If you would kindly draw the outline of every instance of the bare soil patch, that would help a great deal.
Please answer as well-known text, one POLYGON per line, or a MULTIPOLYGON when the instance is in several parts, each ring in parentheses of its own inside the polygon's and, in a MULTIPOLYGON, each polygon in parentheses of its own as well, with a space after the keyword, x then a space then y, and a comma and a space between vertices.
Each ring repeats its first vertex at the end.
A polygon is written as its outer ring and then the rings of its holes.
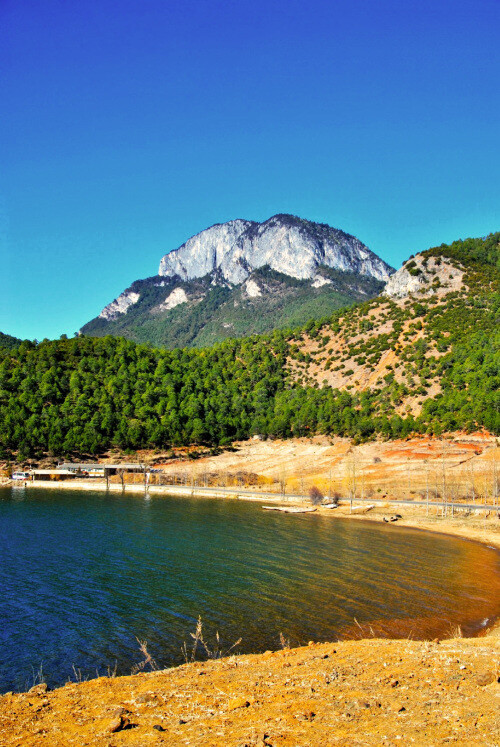
POLYGON ((436 745, 450 742, 463 745, 498 745, 500 724, 498 716, 500 641, 487 639, 457 639, 438 642, 371 640, 316 644, 301 648, 186 665, 170 670, 113 679, 103 678, 80 684, 70 684, 53 692, 43 692, 43 688, 21 695, 7 695, 0 699, 0 743, 5 746, 120 745, 235 745, 290 747, 313 745, 436 745))

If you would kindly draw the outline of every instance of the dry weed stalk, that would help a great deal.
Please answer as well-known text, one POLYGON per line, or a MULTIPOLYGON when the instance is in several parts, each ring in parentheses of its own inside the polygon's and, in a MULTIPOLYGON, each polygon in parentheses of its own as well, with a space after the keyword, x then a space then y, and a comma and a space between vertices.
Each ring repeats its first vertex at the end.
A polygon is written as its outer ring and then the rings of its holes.
POLYGON ((190 634, 194 642, 190 653, 189 654, 187 644, 185 641, 181 649, 186 663, 195 662, 198 649, 201 645, 207 659, 219 659, 229 654, 235 647, 241 643, 242 639, 241 637, 227 649, 222 648, 218 631, 216 632, 215 641, 213 648, 206 642, 203 636, 203 626, 201 618, 199 616, 195 632, 190 634))
MULTIPOLYGON (((354 622, 360 630, 363 637, 363 639, 366 635, 366 631, 356 618, 355 617, 353 618, 354 622)), ((372 638, 376 638, 377 637, 372 627, 369 623, 364 624, 367 626, 369 631, 370 631, 372 638)))
POLYGON ((290 649, 290 640, 285 638, 282 632, 280 632, 279 637, 281 649, 290 649))
POLYGON ((148 665, 152 671, 156 671, 158 667, 155 661, 147 649, 147 641, 142 641, 136 637, 141 652, 144 657, 142 661, 132 667, 131 673, 136 674, 143 671, 148 665))
POLYGON ((77 671, 74 664, 72 664, 72 668, 75 678, 75 682, 81 683, 87 680, 89 678, 84 678, 82 677, 82 673, 80 667, 77 671))
POLYGON ((36 672, 33 666, 32 667, 33 677, 32 682, 32 686, 37 686, 35 685, 41 684, 45 682, 45 676, 43 672, 43 663, 40 663, 39 669, 36 672))
POLYGON ((456 625, 450 625, 449 633, 449 637, 453 639, 459 638, 463 638, 463 633, 460 625, 458 624, 456 625))

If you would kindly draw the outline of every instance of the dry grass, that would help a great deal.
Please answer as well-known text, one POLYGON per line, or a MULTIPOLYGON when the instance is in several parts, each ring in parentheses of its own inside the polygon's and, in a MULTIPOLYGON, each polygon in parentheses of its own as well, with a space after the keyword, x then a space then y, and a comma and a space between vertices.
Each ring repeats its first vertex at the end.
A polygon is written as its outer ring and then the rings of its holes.
POLYGON ((147 641, 142 641, 136 637, 136 639, 139 645, 139 649, 144 658, 138 663, 132 667, 131 674, 136 674, 145 671, 146 667, 150 669, 150 671, 155 671, 159 669, 156 662, 147 649, 147 641))
POLYGON ((282 632, 280 632, 279 637, 280 645, 281 650, 290 649, 290 640, 285 638, 285 637, 282 632))
POLYGON ((451 638, 449 639, 463 638, 463 633, 460 625, 451 625, 447 637, 451 638))
POLYGON ((201 658, 216 660, 229 655, 242 641, 241 637, 228 648, 223 648, 218 631, 216 631, 214 644, 208 643, 205 639, 203 633, 203 625, 200 616, 197 622, 196 628, 194 633, 190 633, 193 643, 190 651, 188 651, 188 646, 185 641, 181 649, 186 663, 194 663, 201 653, 201 658))
POLYGON ((445 491, 447 500, 465 497, 470 503, 486 501, 492 502, 494 474, 500 461, 500 449, 494 437, 486 433, 464 434, 457 433, 444 439, 424 436, 404 440, 378 441, 355 445, 349 439, 320 436, 296 439, 260 441, 251 440, 237 443, 234 449, 214 456, 207 455, 191 464, 172 462, 163 464, 165 472, 152 481, 202 487, 238 487, 268 492, 307 494, 313 485, 326 496, 337 494, 344 498, 355 490, 357 497, 371 497, 392 499, 411 498, 435 501, 443 494, 443 466, 446 472, 445 491))

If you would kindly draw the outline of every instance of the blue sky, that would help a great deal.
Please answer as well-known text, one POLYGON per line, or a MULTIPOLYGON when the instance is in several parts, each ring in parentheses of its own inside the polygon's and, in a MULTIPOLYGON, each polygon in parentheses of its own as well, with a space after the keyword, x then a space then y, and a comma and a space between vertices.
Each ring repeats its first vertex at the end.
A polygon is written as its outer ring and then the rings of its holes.
POLYGON ((0 7, 0 243, 3 271, 0 330, 19 336, 39 339, 73 333, 134 280, 155 274, 162 255, 208 225, 238 217, 263 220, 278 212, 289 212, 341 228, 353 234, 396 267, 410 254, 439 243, 500 230, 500 93, 499 1, 313 0, 195 0, 130 0, 70 3, 65 0, 2 0, 0 7))

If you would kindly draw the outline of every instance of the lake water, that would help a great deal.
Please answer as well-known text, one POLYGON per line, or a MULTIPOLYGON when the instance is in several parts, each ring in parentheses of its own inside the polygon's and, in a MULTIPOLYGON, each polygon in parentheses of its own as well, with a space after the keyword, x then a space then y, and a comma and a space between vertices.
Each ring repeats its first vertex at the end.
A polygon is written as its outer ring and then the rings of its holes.
POLYGON ((136 637, 148 641, 148 649, 162 668, 182 661, 181 647, 202 617, 206 639, 213 642, 216 630, 227 647, 242 637, 238 652, 256 652, 279 647, 279 632, 293 644, 355 636, 369 623, 374 632, 415 638, 445 635, 457 623, 469 635, 500 613, 500 556, 496 551, 472 542, 393 526, 310 515, 285 515, 261 510, 260 505, 242 501, 108 495, 103 493, 16 488, 0 490, 0 692, 30 688, 41 665, 48 684, 55 687, 76 676, 93 677, 117 666, 117 674, 129 674, 132 666, 141 660, 136 637))

